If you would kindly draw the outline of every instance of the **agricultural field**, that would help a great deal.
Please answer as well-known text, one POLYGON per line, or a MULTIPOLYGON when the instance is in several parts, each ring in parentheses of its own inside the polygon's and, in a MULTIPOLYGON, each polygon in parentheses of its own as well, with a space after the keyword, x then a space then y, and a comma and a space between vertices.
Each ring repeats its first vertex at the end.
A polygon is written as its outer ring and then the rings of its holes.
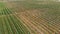
POLYGON ((60 2, 54 2, 40 1, 12 1, 10 2, 0 2, 0 34, 60 34, 60 2))

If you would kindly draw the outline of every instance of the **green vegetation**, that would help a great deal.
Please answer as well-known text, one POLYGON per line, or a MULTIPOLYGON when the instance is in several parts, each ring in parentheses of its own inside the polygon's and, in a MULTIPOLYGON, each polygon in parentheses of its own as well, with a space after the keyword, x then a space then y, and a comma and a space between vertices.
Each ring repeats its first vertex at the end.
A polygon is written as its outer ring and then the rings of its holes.
POLYGON ((10 10, 12 9, 6 8, 4 3, 0 3, 0 10, 1 8, 0 13, 0 34, 28 34, 29 31, 27 29, 20 21, 20 20, 16 19, 19 18, 15 15, 13 15, 14 13, 12 12, 15 12, 10 10))
MULTIPOLYGON (((60 17, 60 2, 42 2, 42 1, 34 1, 34 2, 29 2, 29 1, 18 1, 16 2, 16 1, 11 3, 16 3, 16 5, 15 6, 16 6, 16 8, 21 8, 21 7, 26 8, 28 10, 28 9, 42 9, 43 11, 41 11, 42 13, 41 13, 41 16, 39 15, 39 20, 40 18, 45 19, 46 21, 45 23, 43 23, 42 24, 40 23, 39 26, 41 26, 45 30, 44 28, 46 28, 47 27, 48 29, 46 29, 47 31, 45 31, 45 33, 48 31, 50 33, 52 34, 52 32, 55 32, 56 31, 56 32, 60 32, 58 31, 59 30, 59 28, 56 28, 57 30, 54 30, 55 29, 55 27, 60 27, 60 18, 59 17, 60 17), (49 26, 49 28, 47 26, 49 26), (52 28, 51 30, 50 28, 52 28), (58 24, 56 25, 56 24, 58 24), (59 26, 58 26, 59 25, 59 26), (48 30, 49 29, 49 30, 48 30), (52 29, 53 29, 53 30, 52 29)), ((15 10, 14 11, 9 8, 6 8, 6 6, 5 3, 2 3, 0 2, 0 34, 30 34, 30 32, 28 30, 22 23, 21 20, 19 20, 19 17, 15 13, 18 10, 15 11, 15 10)), ((37 24, 37 22, 35 24, 33 23, 32 24, 36 25, 37 24)), ((28 16, 32 18, 32 16, 28 16)), ((33 31, 35 33, 35 32, 33 31)), ((39 34, 37 33, 37 34, 39 34)), ((15 8, 15 7, 14 7, 15 8)), ((23 9, 24 10, 24 9, 23 9)), ((40 11, 39 12, 40 12, 40 11)), ((32 19, 33 20, 33 19, 32 19)), ((31 30, 32 31, 32 30, 31 30)))
POLYGON ((4 8, 5 7, 5 3, 1 2, 0 3, 0 10, 4 8))

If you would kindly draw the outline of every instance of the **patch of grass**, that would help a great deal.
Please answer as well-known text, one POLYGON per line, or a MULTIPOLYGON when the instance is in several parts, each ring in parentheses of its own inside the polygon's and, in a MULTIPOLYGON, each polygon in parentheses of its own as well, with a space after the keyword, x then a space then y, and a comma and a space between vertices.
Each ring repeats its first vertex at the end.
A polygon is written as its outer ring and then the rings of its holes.
POLYGON ((4 8, 5 7, 5 3, 1 2, 0 3, 0 8, 4 8))

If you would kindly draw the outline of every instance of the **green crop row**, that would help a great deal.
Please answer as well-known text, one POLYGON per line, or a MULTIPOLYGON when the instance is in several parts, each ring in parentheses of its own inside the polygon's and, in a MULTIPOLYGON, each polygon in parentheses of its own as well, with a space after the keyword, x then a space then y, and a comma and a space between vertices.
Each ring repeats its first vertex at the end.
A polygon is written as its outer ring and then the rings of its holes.
POLYGON ((2 24, 4 25, 1 26, 2 30, 2 34, 4 33, 5 34, 27 34, 28 31, 24 25, 18 20, 16 16, 13 15, 11 10, 7 8, 4 8, 1 12, 3 13, 0 13, 1 15, 0 19, 1 17, 2 19, 2 24), (10 16, 10 14, 11 14, 11 15, 10 16))

